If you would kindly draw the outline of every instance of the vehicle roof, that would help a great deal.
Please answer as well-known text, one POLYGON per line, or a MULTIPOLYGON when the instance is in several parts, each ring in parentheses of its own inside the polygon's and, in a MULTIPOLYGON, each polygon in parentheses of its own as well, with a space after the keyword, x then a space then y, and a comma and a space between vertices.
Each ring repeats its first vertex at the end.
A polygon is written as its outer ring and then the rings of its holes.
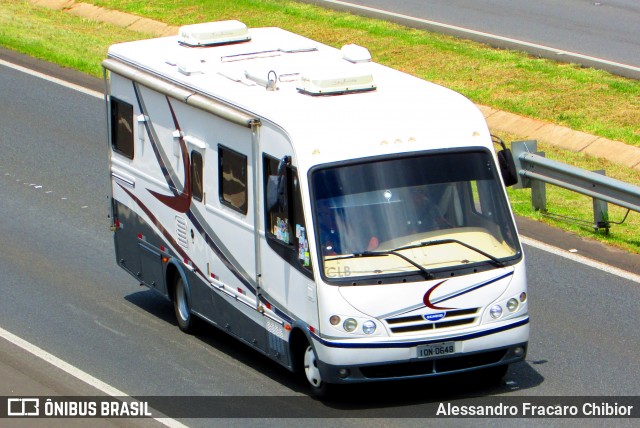
POLYGON ((373 62, 352 63, 342 58, 342 51, 279 28, 249 28, 250 41, 209 47, 190 47, 179 43, 176 36, 122 43, 109 47, 109 57, 121 60, 154 74, 235 106, 281 128, 289 137, 294 147, 295 163, 308 168, 317 164, 353 158, 401 152, 473 146, 492 147, 486 123, 479 109, 470 101, 454 91, 373 62), (376 90, 338 95, 309 95, 298 90, 300 76, 319 74, 372 74, 376 90), (273 77, 272 70, 277 76, 277 90, 269 91, 256 81, 273 77))

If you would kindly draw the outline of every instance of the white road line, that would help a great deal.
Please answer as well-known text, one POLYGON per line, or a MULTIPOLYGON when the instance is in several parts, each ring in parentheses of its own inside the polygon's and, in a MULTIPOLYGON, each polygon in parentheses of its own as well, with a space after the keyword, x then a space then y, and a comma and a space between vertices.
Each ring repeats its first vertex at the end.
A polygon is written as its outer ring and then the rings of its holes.
MULTIPOLYGON (((104 393, 114 397, 131 397, 127 394, 96 378, 76 367, 51 354, 39 347, 17 336, 0 327, 0 336, 11 343, 36 356, 85 383, 104 393)), ((169 418, 159 418, 152 418, 167 427, 178 428, 187 427, 176 420, 169 418)))
POLYGON ((104 99, 104 94, 86 88, 45 74, 30 69, 19 65, 8 62, 4 60, 0 59, 0 65, 17 70, 35 77, 37 77, 48 81, 77 91, 97 98, 104 99))
POLYGON ((635 274, 588 258, 550 245, 521 235, 520 239, 523 244, 527 245, 570 260, 608 273, 640 284, 640 275, 635 274))
POLYGON ((451 30, 466 34, 473 35, 504 42, 515 44, 548 52, 558 55, 565 55, 589 61, 620 68, 635 72, 640 72, 640 67, 620 63, 590 56, 551 47, 493 34, 439 22, 420 18, 384 10, 356 4, 338 0, 321 0, 322 2, 373 13, 385 16, 401 19, 407 21, 411 21, 429 26, 451 30))

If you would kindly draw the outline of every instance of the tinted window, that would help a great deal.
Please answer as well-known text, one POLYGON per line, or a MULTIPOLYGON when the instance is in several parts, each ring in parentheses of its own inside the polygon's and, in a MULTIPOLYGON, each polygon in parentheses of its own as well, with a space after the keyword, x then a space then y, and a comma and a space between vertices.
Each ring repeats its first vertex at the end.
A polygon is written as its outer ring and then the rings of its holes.
POLYGON ((247 157, 226 147, 218 146, 219 162, 219 189, 220 199, 222 203, 244 214, 247 213, 248 200, 247 189, 247 157))
POLYGON ((133 106, 116 98, 111 97, 111 131, 112 147, 114 151, 131 159, 134 157, 133 128, 133 106))
POLYGON ((191 156, 191 179, 192 193, 193 199, 201 202, 203 199, 203 159, 201 153, 196 151, 192 151, 191 156))

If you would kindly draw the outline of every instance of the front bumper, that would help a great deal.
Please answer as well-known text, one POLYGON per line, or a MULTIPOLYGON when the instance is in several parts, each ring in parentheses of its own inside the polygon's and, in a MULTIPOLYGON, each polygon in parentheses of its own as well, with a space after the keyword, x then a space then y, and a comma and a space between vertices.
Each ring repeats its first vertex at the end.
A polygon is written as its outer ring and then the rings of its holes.
POLYGON ((526 357, 529 333, 529 324, 528 318, 486 330, 441 339, 406 342, 395 342, 353 343, 331 342, 314 337, 314 347, 318 356, 318 366, 324 381, 330 383, 355 383, 386 380, 413 379, 465 372, 519 362, 526 357), (455 341, 457 352, 449 356, 433 358, 417 358, 417 347, 423 344, 455 341))

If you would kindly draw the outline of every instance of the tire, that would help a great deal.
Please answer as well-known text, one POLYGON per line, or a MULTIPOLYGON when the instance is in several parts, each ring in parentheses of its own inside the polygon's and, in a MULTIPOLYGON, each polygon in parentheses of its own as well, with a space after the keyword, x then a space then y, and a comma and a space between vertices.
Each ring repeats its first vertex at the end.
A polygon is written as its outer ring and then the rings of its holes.
POLYGON ((327 383, 322 379, 320 371, 318 367, 318 359, 314 349, 310 344, 308 344, 301 357, 302 359, 302 373, 310 388, 311 394, 313 397, 323 399, 329 398, 333 389, 333 385, 327 383))
POLYGON ((194 317, 191 312, 191 308, 184 281, 180 275, 177 275, 177 278, 174 284, 174 295, 173 301, 174 309, 179 329, 186 333, 193 333, 194 329, 194 317))

